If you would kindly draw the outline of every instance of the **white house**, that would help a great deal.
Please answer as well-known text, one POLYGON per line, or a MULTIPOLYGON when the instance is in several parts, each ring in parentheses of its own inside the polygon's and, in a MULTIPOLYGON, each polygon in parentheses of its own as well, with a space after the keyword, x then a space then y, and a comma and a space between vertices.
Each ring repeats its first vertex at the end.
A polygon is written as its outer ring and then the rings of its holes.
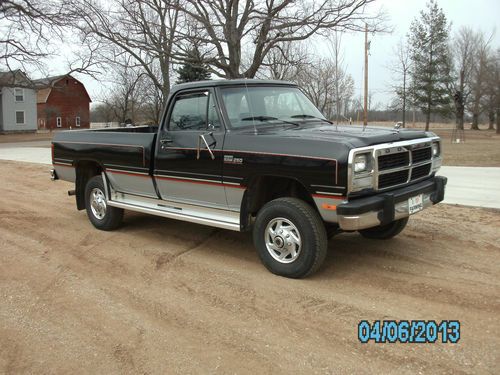
POLYGON ((0 72, 0 133, 35 131, 37 130, 37 121, 36 91, 31 80, 27 77, 25 73, 20 70, 5 72, 0 72))

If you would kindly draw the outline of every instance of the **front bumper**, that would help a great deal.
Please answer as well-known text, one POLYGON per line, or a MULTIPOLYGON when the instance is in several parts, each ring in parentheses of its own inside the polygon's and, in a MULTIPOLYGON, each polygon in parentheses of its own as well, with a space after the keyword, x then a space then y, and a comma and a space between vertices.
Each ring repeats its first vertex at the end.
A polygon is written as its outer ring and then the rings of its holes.
POLYGON ((337 206, 337 217, 340 228, 347 231, 353 231, 387 224, 395 220, 409 216, 408 198, 423 194, 423 209, 427 208, 443 200, 447 177, 436 176, 428 180, 388 192, 369 197, 356 199, 346 203, 337 206))

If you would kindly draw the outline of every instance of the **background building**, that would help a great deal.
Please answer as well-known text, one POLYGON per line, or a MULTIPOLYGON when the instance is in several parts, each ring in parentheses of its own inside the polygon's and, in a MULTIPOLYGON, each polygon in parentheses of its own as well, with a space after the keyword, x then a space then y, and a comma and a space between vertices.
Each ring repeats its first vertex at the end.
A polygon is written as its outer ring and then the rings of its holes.
POLYGON ((38 129, 50 129, 89 128, 89 107, 91 100, 89 95, 84 85, 79 81, 70 75, 62 75, 60 76, 50 77, 34 81, 37 91, 38 129))
POLYGON ((16 132, 37 131, 37 120, 36 91, 31 80, 27 77, 25 73, 20 70, 14 70, 16 71, 0 72, 0 132, 4 133, 11 132, 16 132))

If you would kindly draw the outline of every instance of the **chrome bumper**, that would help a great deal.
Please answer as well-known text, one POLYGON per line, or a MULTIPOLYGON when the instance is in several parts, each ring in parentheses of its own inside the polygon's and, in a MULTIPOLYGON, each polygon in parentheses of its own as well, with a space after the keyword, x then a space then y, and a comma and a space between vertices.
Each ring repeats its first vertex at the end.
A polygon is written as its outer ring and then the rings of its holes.
POLYGON ((409 216, 408 199, 417 195, 422 194, 423 198, 423 210, 443 200, 445 186, 447 182, 447 178, 439 176, 427 181, 390 192, 366 198, 362 198, 337 206, 337 218, 339 226, 342 230, 349 231, 354 231, 387 224, 395 220, 401 219, 409 216))

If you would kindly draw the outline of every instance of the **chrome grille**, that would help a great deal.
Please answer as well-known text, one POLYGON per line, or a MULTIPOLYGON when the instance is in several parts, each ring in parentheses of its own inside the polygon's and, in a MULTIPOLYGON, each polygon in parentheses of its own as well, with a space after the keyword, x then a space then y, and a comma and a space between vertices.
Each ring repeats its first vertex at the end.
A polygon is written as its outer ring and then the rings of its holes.
POLYGON ((382 149, 378 151, 377 165, 378 183, 376 187, 379 190, 398 186, 426 177, 431 173, 432 163, 432 150, 429 143, 421 147, 423 145, 382 149))
POLYGON ((425 176, 429 175, 431 168, 431 164, 426 164, 414 168, 412 169, 411 180, 415 180, 425 176))
POLYGON ((407 182, 408 180, 408 175, 409 171, 407 170, 402 170, 400 171, 394 172, 380 175, 379 180, 379 189, 383 189, 391 186, 403 184, 407 182))
POLYGON ((409 152, 401 152, 397 153, 384 155, 379 156, 378 161, 378 166, 379 170, 385 170, 405 166, 409 165, 409 152))
POLYGON ((415 164, 428 160, 430 160, 432 155, 432 151, 430 147, 426 147, 428 148, 424 148, 413 150, 412 151, 412 163, 415 164))

